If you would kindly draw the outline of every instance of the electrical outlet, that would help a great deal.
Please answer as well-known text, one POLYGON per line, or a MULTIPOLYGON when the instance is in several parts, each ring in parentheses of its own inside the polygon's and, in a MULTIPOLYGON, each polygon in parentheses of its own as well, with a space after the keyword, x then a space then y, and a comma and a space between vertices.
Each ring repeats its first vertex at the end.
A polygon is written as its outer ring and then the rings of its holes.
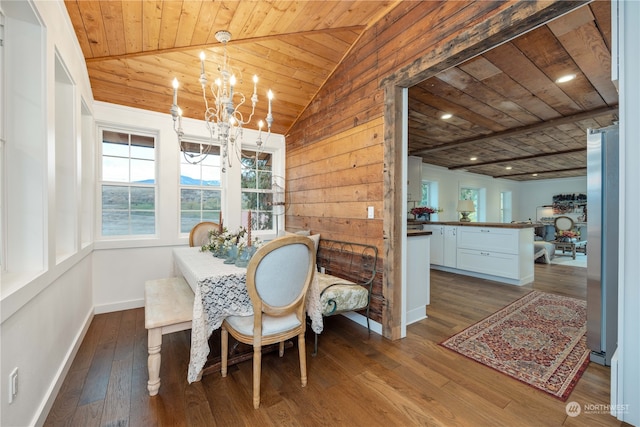
POLYGON ((374 217, 374 206, 369 206, 367 210, 368 215, 368 219, 373 219, 374 217))
POLYGON ((18 369, 16 366, 10 374, 9 379, 9 392, 8 394, 9 398, 9 403, 11 404, 16 397, 18 392, 18 369))

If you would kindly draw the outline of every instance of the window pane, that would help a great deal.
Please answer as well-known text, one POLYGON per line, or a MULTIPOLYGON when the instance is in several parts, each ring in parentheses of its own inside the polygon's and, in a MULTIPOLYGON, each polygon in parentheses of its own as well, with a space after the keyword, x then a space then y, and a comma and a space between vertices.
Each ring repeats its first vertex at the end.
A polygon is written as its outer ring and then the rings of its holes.
POLYGON ((181 211, 181 215, 180 232, 183 233, 189 233, 192 228, 201 221, 201 217, 200 212, 186 211, 181 211))
POLYGON ((137 211, 131 210, 131 234, 136 235, 155 234, 155 211, 137 211))
POLYGON ((259 210, 271 210, 271 206, 273 201, 273 194, 271 193, 258 193, 257 196, 258 205, 255 208, 259 210))
POLYGON ((153 146, 149 147, 142 147, 134 145, 132 145, 131 148, 131 157, 134 158, 143 159, 154 160, 154 150, 153 146))
POLYGON ((258 189, 269 190, 271 190, 272 186, 271 172, 259 172, 258 175, 258 189))
POLYGON ((200 169, 200 165, 194 164, 182 163, 181 168, 180 185, 191 186, 197 186, 201 185, 201 179, 200 175, 201 171, 200 169))
POLYGON ((128 211, 117 211, 103 210, 102 217, 102 236, 129 235, 129 215, 128 211))
POLYGON ((181 210, 185 210, 200 211, 201 204, 202 190, 198 189, 187 189, 183 188, 181 191, 181 210))
POLYGON ((202 166, 202 186, 212 186, 221 187, 221 172, 219 167, 202 166))
POLYGON ((103 155, 123 157, 129 157, 129 148, 128 144, 116 143, 103 142, 102 147, 102 153, 103 155))
POLYGON ((113 210, 117 209, 122 210, 129 210, 129 188, 126 186, 116 186, 102 185, 102 202, 103 210, 113 210))
POLYGON ((241 175, 241 187, 244 189, 255 189, 256 187, 256 172, 253 170, 247 169, 243 169, 241 175))
POLYGON ((218 190, 213 191, 209 190, 202 190, 202 202, 203 210, 215 210, 219 211, 221 207, 221 192, 218 190))
POLYGON ((102 181, 125 182, 129 182, 129 162, 128 158, 124 158, 103 156, 102 169, 102 181))
POLYGON ((138 183, 155 184, 155 165, 154 161, 145 160, 141 160, 131 159, 131 183, 138 183))
POLYGON ((155 211, 155 188, 137 187, 131 187, 131 209, 144 210, 155 211))
POLYGON ((269 230, 273 229, 273 214, 269 211, 261 211, 252 213, 252 230, 269 230))

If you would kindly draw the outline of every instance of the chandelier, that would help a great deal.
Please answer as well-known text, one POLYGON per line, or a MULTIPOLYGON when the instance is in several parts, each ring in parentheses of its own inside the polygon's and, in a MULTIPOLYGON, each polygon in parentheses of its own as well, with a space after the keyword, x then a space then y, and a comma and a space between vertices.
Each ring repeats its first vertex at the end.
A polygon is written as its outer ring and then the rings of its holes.
MULTIPOLYGON (((223 44, 224 58, 222 64, 218 66, 219 75, 209 87, 213 98, 210 106, 207 94, 207 79, 205 71, 205 52, 200 52, 200 63, 201 67, 199 81, 201 85, 204 99, 204 119, 209 132, 210 138, 209 144, 200 144, 199 153, 188 151, 183 143, 184 133, 182 127, 182 111, 177 102, 177 97, 179 84, 177 78, 173 79, 173 102, 170 110, 181 151, 188 163, 195 164, 202 162, 211 151, 214 145, 220 145, 222 173, 226 172, 226 167, 231 167, 233 154, 238 152, 236 142, 242 146, 243 138, 243 126, 251 122, 258 100, 257 89, 258 75, 253 75, 253 93, 250 99, 251 103, 250 115, 246 118, 240 110, 247 99, 244 94, 236 90, 237 78, 231 66, 227 52, 227 44, 231 38, 231 33, 227 31, 219 31, 214 35, 218 41, 223 44), (234 98, 237 102, 234 106, 234 98)), ((266 117, 267 132, 264 143, 262 139, 262 130, 265 124, 261 119, 258 123, 258 136, 256 142, 258 149, 262 148, 270 136, 273 119, 271 108, 273 94, 270 89, 267 94, 268 100, 268 113, 266 117)))

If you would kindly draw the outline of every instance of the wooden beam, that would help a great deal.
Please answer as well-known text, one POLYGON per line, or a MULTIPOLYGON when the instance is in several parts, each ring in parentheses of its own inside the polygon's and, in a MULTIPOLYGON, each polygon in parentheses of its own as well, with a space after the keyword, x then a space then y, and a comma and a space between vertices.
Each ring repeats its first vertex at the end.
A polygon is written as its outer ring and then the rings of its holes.
POLYGON ((550 120, 494 133, 480 137, 469 138, 439 145, 439 146, 410 153, 412 155, 421 155, 463 146, 487 141, 498 138, 513 137, 534 131, 538 131, 565 124, 572 123, 608 114, 617 113, 618 109, 617 105, 600 108, 550 120))
POLYGON ((497 175, 493 176, 493 178, 507 178, 519 176, 529 176, 535 174, 539 175, 544 174, 554 173, 569 172, 585 170, 586 172, 587 167, 579 167, 577 168, 572 168, 562 169, 550 170, 539 172, 530 172, 513 174, 497 175))
POLYGON ((451 166, 447 168, 450 170, 469 168, 502 163, 510 163, 524 160, 528 160, 548 157, 561 155, 572 154, 586 151, 586 148, 576 148, 578 149, 573 149, 548 153, 538 154, 512 158, 489 161, 476 163, 471 163, 451 166))

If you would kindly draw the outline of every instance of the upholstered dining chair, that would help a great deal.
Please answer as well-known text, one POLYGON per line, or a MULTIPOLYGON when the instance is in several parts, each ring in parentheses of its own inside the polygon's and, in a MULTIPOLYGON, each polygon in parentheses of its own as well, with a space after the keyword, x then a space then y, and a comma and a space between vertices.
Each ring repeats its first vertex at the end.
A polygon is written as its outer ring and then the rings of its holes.
POLYGON ((567 216, 559 216, 555 218, 554 223, 556 235, 556 239, 563 231, 571 231, 574 227, 574 223, 573 219, 567 216))
POLYGON ((205 221, 197 224, 191 229, 189 237, 189 246, 192 247, 198 246, 199 247, 209 243, 209 231, 213 229, 218 229, 220 224, 213 222, 205 221))
POLYGON ((230 316, 223 321, 221 332, 221 373, 224 378, 227 374, 228 340, 229 333, 238 341, 247 344, 253 344, 253 400, 254 408, 259 408, 262 346, 279 343, 279 356, 283 357, 285 340, 298 336, 298 346, 301 381, 302 387, 306 386, 307 381, 305 339, 306 322, 305 315, 305 304, 306 294, 313 279, 315 262, 314 256, 315 250, 313 240, 303 236, 286 236, 274 240, 259 248, 250 261, 247 267, 246 282, 248 292, 252 302, 254 314, 250 316, 230 316))

